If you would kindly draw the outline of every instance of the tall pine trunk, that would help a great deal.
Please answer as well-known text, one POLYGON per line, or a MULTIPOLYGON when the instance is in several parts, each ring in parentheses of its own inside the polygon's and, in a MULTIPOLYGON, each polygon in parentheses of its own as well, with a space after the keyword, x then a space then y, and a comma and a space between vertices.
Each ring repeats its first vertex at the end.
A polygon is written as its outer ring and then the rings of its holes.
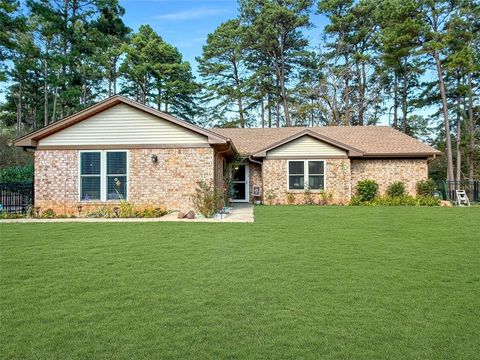
POLYGON ((17 104, 16 119, 16 133, 17 137, 21 135, 22 115, 22 108, 23 104, 22 103, 23 89, 22 80, 19 81, 18 98, 17 104))
POLYGON ((45 57, 44 62, 44 126, 47 126, 49 122, 48 100, 48 66, 47 57, 45 57))
POLYGON ((407 94, 408 86, 408 74, 406 73, 406 69, 404 69, 403 78, 402 99, 402 122, 403 132, 407 134, 407 100, 408 92, 407 94))
POLYGON ((394 107, 394 111, 393 118, 394 116, 393 123, 393 127, 396 129, 398 129, 398 77, 396 72, 394 75, 393 100, 394 100, 393 109, 394 107))
POLYGON ((447 181, 454 181, 454 175, 453 164, 452 151, 451 136, 450 125, 446 93, 445 85, 443 75, 442 66, 440 60, 440 56, 438 50, 434 50, 432 54, 435 61, 437 70, 438 80, 442 103, 442 109, 444 118, 444 122, 446 141, 447 172, 447 181))
POLYGON ((473 113, 473 102, 472 79, 472 75, 470 72, 468 75, 468 115, 469 123, 468 121, 469 127, 469 151, 467 152, 469 157, 468 160, 468 176, 470 181, 473 181, 474 177, 474 162, 475 144, 475 140, 474 131, 475 129, 473 113))

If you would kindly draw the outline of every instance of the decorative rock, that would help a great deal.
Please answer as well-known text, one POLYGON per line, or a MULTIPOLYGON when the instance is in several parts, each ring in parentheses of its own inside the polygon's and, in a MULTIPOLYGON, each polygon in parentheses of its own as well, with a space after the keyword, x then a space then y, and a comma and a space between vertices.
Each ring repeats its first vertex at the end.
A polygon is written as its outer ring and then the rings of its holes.
POLYGON ((186 214, 182 212, 180 212, 177 214, 177 218, 180 219, 181 219, 185 218, 186 214))
POLYGON ((188 211, 185 217, 188 219, 194 219, 195 217, 195 212, 191 210, 189 211, 188 211))
POLYGON ((441 200, 440 202, 440 206, 443 207, 451 207, 453 206, 451 202, 449 201, 441 200))

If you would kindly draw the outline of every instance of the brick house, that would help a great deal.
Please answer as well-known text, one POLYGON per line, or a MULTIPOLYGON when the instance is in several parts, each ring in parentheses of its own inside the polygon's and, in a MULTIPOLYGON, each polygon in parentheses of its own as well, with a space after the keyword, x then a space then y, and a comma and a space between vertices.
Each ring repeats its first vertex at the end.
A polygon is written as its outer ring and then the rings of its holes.
POLYGON ((104 204, 117 204, 122 197, 135 205, 162 205, 172 210, 187 210, 191 208, 190 195, 194 192, 197 182, 203 180, 222 188, 225 175, 231 178, 235 194, 232 202, 249 202, 267 196, 271 203, 304 202, 305 188, 313 194, 322 192, 329 195, 334 203, 344 204, 349 202, 357 182, 362 179, 374 179, 379 183, 381 193, 394 181, 403 181, 409 194, 414 194, 416 182, 427 178, 427 162, 440 152, 392 128, 379 126, 358 127, 276 128, 235 129, 225 128, 204 129, 120 96, 114 96, 80 112, 15 140, 15 146, 35 150, 35 206, 42 209, 51 208, 57 213, 76 213, 79 207, 86 209, 104 204))

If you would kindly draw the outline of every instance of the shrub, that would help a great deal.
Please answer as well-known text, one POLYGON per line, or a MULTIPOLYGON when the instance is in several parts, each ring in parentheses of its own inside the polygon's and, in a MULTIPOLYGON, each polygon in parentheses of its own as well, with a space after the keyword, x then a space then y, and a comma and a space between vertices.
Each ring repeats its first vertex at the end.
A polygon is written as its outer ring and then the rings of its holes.
POLYGON ((221 208, 222 193, 218 191, 212 185, 207 183, 203 181, 197 182, 197 188, 195 189, 195 193, 191 195, 191 199, 194 207, 198 212, 207 218, 213 217, 216 212, 221 208))
POLYGON ((51 219, 56 217, 56 213, 51 209, 49 208, 41 212, 40 217, 46 219, 51 219))
POLYGON ((367 202, 371 201, 377 196, 378 190, 378 185, 374 180, 370 180, 366 179, 368 180, 363 180, 358 182, 356 187, 357 191, 357 195, 358 195, 361 202, 367 202))
POLYGON ((31 165, 21 166, 13 166, 7 167, 0 169, 0 182, 29 182, 33 181, 34 175, 34 166, 32 163, 31 165))
POLYGON ((417 195, 422 196, 429 196, 433 197, 437 189, 437 186, 434 180, 430 179, 418 181, 416 185, 417 195))
POLYGON ((290 204, 294 204, 295 202, 295 195, 292 193, 287 193, 287 203, 290 204))
POLYGON ((134 214, 135 212, 135 217, 144 218, 154 218, 163 216, 167 214, 168 212, 165 208, 161 207, 147 206, 146 207, 140 208, 136 208, 134 214))
POLYGON ((114 209, 113 209, 109 206, 105 205, 101 205, 94 210, 90 211, 86 214, 86 217, 97 218, 112 218, 117 217, 117 214, 114 209))
POLYGON ((118 209, 118 217, 123 218, 128 218, 135 217, 135 212, 133 207, 132 204, 127 201, 120 201, 120 205, 118 209))
POLYGON ((439 206, 440 204, 440 199, 432 196, 419 196, 418 199, 418 205, 423 206, 439 206))
POLYGON ((392 197, 392 198, 396 197, 400 197, 404 195, 405 195, 405 186, 403 182, 399 181, 398 181, 389 185, 386 192, 388 196, 392 197))
POLYGON ((304 196, 304 202, 306 205, 310 205, 314 204, 314 199, 312 198, 312 194, 309 188, 305 189, 303 194, 304 196))
POLYGON ((24 216, 23 214, 17 213, 9 213, 5 211, 1 212, 0 213, 0 219, 16 219, 23 218, 24 216))
POLYGON ((322 190, 318 195, 319 201, 319 205, 326 205, 330 204, 333 198, 333 194, 322 190))
POLYGON ((275 192, 272 190, 267 190, 269 191, 265 192, 264 198, 266 203, 269 205, 273 205, 274 201, 276 198, 275 192))

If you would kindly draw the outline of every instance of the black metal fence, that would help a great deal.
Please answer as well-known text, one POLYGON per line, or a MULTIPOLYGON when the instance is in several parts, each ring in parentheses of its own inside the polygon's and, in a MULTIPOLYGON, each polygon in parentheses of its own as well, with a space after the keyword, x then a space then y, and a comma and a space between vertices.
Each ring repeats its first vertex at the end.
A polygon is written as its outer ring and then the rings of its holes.
POLYGON ((33 183, 29 182, 24 182, 20 183, 0 183, 0 207, 4 212, 13 213, 25 214, 30 206, 33 206, 34 196, 34 187, 33 183))
POLYGON ((460 181, 440 181, 438 184, 439 192, 444 200, 456 201, 456 190, 465 190, 468 197, 471 202, 475 202, 480 203, 480 181, 478 180, 468 181, 470 180, 464 180, 460 181))

